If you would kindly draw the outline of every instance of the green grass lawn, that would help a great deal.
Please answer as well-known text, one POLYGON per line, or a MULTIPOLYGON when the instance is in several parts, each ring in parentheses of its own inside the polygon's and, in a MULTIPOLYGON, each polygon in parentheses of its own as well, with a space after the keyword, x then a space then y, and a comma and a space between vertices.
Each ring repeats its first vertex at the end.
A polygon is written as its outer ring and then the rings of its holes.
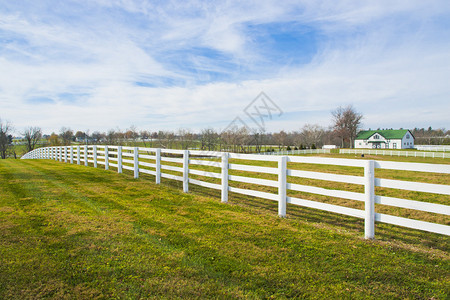
POLYGON ((283 298, 291 297, 326 298, 392 298, 447 299, 450 293, 449 237, 411 230, 385 224, 377 225, 377 241, 367 241, 362 238, 364 225, 362 220, 314 210, 288 206, 288 218, 276 218, 276 203, 250 197, 231 195, 229 204, 222 204, 216 191, 209 192, 192 186, 190 194, 183 194, 180 189, 182 183, 164 180, 161 186, 154 185, 151 175, 133 179, 130 171, 125 174, 46 160, 0 160, 0 299, 60 298, 125 298, 129 299, 150 298, 283 298))

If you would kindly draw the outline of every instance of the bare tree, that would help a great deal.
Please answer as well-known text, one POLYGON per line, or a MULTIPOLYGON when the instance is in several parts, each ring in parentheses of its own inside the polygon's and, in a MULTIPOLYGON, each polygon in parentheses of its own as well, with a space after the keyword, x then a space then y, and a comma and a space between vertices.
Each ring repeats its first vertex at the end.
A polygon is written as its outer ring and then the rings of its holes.
POLYGON ((187 149, 192 146, 192 145, 194 141, 194 134, 188 129, 179 129, 177 134, 181 145, 181 148, 186 150, 187 149))
POLYGON ((101 143, 105 136, 104 134, 98 131, 94 131, 91 135, 91 139, 92 138, 94 143, 101 143))
POLYGON ((106 142, 108 145, 112 145, 116 144, 118 138, 116 133, 114 129, 110 129, 105 135, 106 142))
POLYGON ((227 151, 231 151, 236 152, 236 144, 237 146, 236 137, 236 132, 237 128, 231 128, 226 131, 224 131, 220 134, 220 138, 222 142, 224 145, 224 150, 227 151))
POLYGON ((361 121, 363 117, 363 115, 357 112, 353 106, 351 105, 344 107, 339 107, 332 112, 333 120, 333 128, 335 133, 341 140, 341 145, 343 148, 347 140, 349 144, 349 147, 353 147, 353 142, 356 136, 357 132, 361 125, 361 121))
POLYGON ((165 148, 169 149, 172 148, 173 143, 175 139, 175 135, 173 132, 169 131, 159 131, 158 134, 158 141, 161 148, 165 148))
POLYGON ((130 142, 132 142, 133 145, 137 145, 137 141, 139 137, 139 134, 135 126, 133 124, 125 133, 125 139, 130 142))
POLYGON ((246 153, 250 151, 249 147, 251 143, 251 138, 249 130, 245 127, 241 127, 237 133, 237 138, 238 144, 240 147, 240 152, 246 153))
POLYGON ((142 140, 144 147, 151 147, 151 135, 150 131, 146 130, 141 130, 139 134, 142 140), (149 146, 148 144, 147 146, 147 142, 150 142, 149 146))
POLYGON ((278 146, 279 148, 280 151, 284 145, 285 147, 288 143, 288 136, 286 132, 282 130, 278 133, 275 133, 272 135, 274 140, 278 146))
POLYGON ((200 136, 201 144, 201 149, 210 151, 215 149, 216 145, 218 142, 219 136, 217 132, 214 129, 210 128, 206 128, 201 131, 201 138, 200 136))
POLYGON ((262 149, 261 150, 264 140, 265 142, 265 133, 264 129, 253 129, 251 135, 251 140, 253 145, 255 145, 255 152, 260 153, 262 149))
POLYGON ((74 134, 73 136, 73 132, 70 128, 62 127, 60 131, 60 135, 59 135, 63 143, 63 145, 70 145, 72 141, 74 134))
POLYGON ((0 155, 2 159, 6 159, 8 151, 11 145, 10 140, 8 137, 11 130, 12 130, 12 126, 10 122, 6 120, 4 124, 0 118, 0 155))
POLYGON ((42 132, 41 128, 37 127, 29 127, 25 129, 25 130, 22 134, 24 137, 26 141, 27 152, 34 150, 36 145, 42 137, 42 132))
POLYGON ((321 142, 323 135, 324 137, 325 131, 322 127, 317 124, 305 124, 302 129, 300 133, 300 137, 302 141, 302 145, 303 144, 310 148, 317 147, 321 142))

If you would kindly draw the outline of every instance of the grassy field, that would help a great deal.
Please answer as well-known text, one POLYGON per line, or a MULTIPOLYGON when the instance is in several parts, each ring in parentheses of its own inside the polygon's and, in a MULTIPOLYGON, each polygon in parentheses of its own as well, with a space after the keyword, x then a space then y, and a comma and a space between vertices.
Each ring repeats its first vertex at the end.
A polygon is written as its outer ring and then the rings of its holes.
POLYGON ((188 195, 180 192, 180 183, 164 180, 161 186, 153 184, 151 176, 133 179, 131 173, 119 174, 114 172, 51 161, 23 160, 2 160, 0 166, 0 299, 52 298, 56 299, 87 298, 282 298, 292 297, 329 298, 398 298, 447 299, 450 293, 449 237, 410 230, 384 224, 377 226, 377 241, 362 240, 363 222, 357 219, 298 207, 289 207, 289 218, 276 218, 276 203, 250 197, 231 195, 229 204, 221 204, 216 193, 193 187, 188 195))
MULTIPOLYGON (((450 178, 449 174, 443 174, 377 169, 375 173, 376 177, 389 179, 439 184, 448 184, 450 178)), ((377 213, 384 213, 392 215, 448 225, 450 225, 450 218, 445 215, 376 204, 377 213)), ((376 194, 386 196, 449 205, 450 201, 450 196, 428 193, 376 187, 376 194)), ((300 163, 288 163, 288 168, 293 169, 346 175, 363 176, 364 168, 300 163)), ((328 181, 303 178, 288 176, 287 181, 291 183, 319 187, 329 189, 364 193, 364 187, 361 185, 328 181)), ((364 209, 364 202, 338 198, 288 190, 288 196, 294 197, 359 209, 364 209)), ((233 181, 229 181, 229 186, 239 188, 262 191, 277 194, 277 188, 233 181)), ((245 171, 230 170, 229 174, 277 181, 277 175, 245 171)), ((425 163, 450 163, 443 159, 404 157, 393 157, 394 161, 425 163)), ((277 162, 263 161, 255 161, 236 159, 231 159, 230 163, 270 167, 277 167, 277 162)), ((363 158, 359 155, 324 154, 313 156, 364 159, 389 160, 390 157, 380 156, 367 156, 363 158)), ((206 171, 220 174, 220 168, 208 166, 190 165, 190 169, 206 171)), ((220 179, 190 174, 190 178, 201 180, 213 183, 220 184, 220 179)), ((183 164, 163 161, 164 165, 182 167, 183 164)), ((182 177, 182 173, 168 170, 162 170, 167 173, 182 177)), ((153 164, 155 160, 147 160, 139 159, 153 164)), ((199 188, 205 192, 207 189, 199 188)))

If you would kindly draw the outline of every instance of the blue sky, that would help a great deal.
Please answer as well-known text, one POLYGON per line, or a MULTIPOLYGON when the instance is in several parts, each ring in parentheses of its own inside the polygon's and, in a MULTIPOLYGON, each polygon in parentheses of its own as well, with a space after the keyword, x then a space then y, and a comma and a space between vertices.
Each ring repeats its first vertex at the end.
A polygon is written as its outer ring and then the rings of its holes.
POLYGON ((104 130, 134 126, 140 129, 156 130, 199 129, 209 127, 221 130, 238 116, 245 118, 244 109, 263 90, 285 113, 265 123, 267 131, 298 130, 307 122, 327 126, 331 123, 330 113, 334 108, 351 104, 364 115, 364 128, 450 127, 450 1, 444 1, 213 1, 140 1, 130 0, 40 1, 0 0, 0 118, 12 121, 18 132, 27 126, 41 126, 45 132, 58 131, 63 126, 78 130, 104 130))

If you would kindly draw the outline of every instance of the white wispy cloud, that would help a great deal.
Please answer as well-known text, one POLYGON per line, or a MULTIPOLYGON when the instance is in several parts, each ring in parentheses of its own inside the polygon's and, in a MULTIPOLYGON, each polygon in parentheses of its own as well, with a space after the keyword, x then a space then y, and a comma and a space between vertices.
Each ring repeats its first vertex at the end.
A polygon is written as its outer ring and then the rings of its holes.
POLYGON ((279 118, 267 123, 268 130, 295 130, 307 122, 327 124, 332 108, 351 103, 364 114, 366 127, 450 126, 449 117, 443 112, 450 111, 448 79, 450 75, 450 29, 449 25, 450 8, 447 1, 366 1, 362 2, 348 1, 169 1, 157 4, 152 1, 68 1, 57 5, 45 1, 33 2, 0 1, 4 8, 0 13, 0 117, 14 122, 18 128, 29 125, 38 125, 49 131, 65 126, 80 129, 102 130, 133 125, 154 130, 187 127, 195 129, 209 126, 221 129, 236 117, 259 92, 265 91, 286 113, 279 118), (278 34, 289 40, 289 34, 309 34, 312 38, 286 47, 278 34), (295 59, 272 59, 283 56, 305 55, 301 63, 292 63, 295 59))

